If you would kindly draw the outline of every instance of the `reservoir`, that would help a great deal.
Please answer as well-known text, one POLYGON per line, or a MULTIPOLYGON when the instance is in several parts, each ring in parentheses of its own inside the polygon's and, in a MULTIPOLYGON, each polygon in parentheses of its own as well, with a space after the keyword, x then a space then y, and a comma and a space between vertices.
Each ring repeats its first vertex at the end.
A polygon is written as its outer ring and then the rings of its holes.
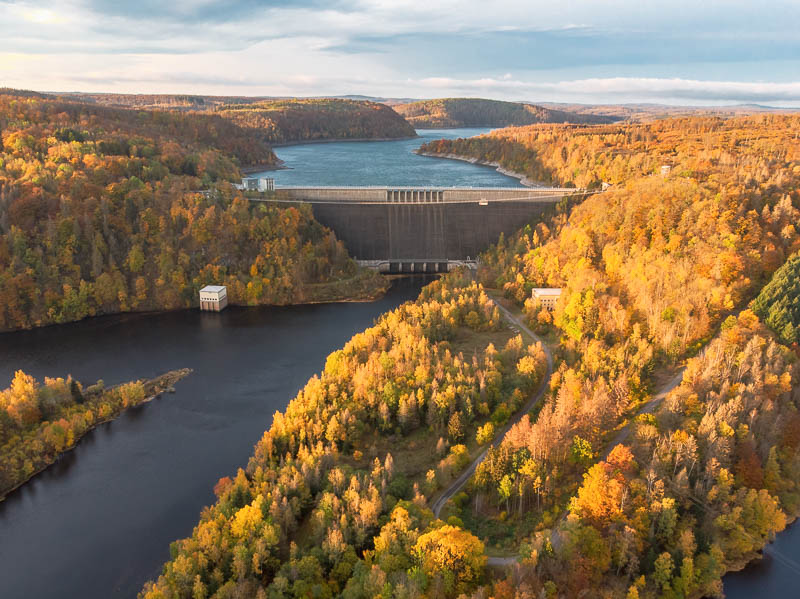
POLYGON ((337 142, 295 145, 275 148, 276 153, 286 168, 260 174, 274 178, 276 186, 406 186, 523 187, 517 179, 501 174, 491 167, 476 165, 461 161, 421 156, 412 153, 423 143, 441 138, 453 139, 461 137, 470 137, 490 131, 488 129, 440 129, 418 131, 419 138, 390 141, 368 142, 337 142))

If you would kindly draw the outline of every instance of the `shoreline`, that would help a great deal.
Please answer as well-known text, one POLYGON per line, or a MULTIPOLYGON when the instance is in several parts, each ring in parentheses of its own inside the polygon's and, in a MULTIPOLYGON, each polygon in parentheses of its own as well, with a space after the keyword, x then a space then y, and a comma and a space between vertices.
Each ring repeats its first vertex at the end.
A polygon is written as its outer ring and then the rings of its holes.
MULTIPOLYGON (((191 368, 184 368, 167 372, 151 379, 145 379, 143 383, 148 389, 148 395, 138 403, 125 407, 118 413, 93 424, 79 437, 75 440, 72 446, 57 454, 54 459, 32 472, 30 476, 5 492, 0 494, 0 503, 4 501, 7 497, 19 489, 60 460, 65 455, 74 451, 85 437, 100 426, 113 421, 132 408, 144 405, 159 397, 164 392, 174 392, 173 385, 193 372, 191 368)), ((128 383, 121 383, 104 389, 99 395, 110 391, 119 386, 128 383)), ((132 382, 142 382, 141 380, 132 382)))
MULTIPOLYGON (((68 326, 97 319, 128 316, 153 316, 192 310, 199 310, 199 306, 190 306, 165 309, 132 310, 90 315, 78 320, 56 323, 51 323, 29 327, 23 327, 5 330, 0 330, 0 336, 11 334, 34 331, 51 327, 68 326)), ((345 297, 338 299, 289 302, 280 304, 268 303, 250 305, 229 303, 230 307, 240 308, 285 307, 326 304, 349 303, 368 303, 378 301, 388 292, 389 285, 377 294, 366 296, 345 297)), ((317 283, 308 285, 323 285, 334 284, 341 281, 333 281, 326 283, 317 283)))
MULTIPOLYGON (((416 134, 412 136, 396 137, 366 138, 336 138, 305 140, 295 140, 270 144, 270 148, 276 148, 303 145, 331 143, 351 142, 355 143, 364 142, 384 142, 409 140, 422 137, 416 134)), ((245 175, 263 172, 282 170, 291 170, 291 167, 286 166, 284 161, 278 158, 278 162, 274 164, 268 163, 261 163, 254 165, 244 167, 240 167, 240 171, 245 175)))
POLYGON ((521 184, 527 187, 548 187, 551 185, 545 182, 532 180, 526 175, 507 169, 497 162, 483 160, 479 159, 450 153, 446 154, 442 154, 417 150, 414 152, 418 155, 435 158, 457 160, 477 165, 495 168, 496 171, 502 174, 519 180, 521 184))

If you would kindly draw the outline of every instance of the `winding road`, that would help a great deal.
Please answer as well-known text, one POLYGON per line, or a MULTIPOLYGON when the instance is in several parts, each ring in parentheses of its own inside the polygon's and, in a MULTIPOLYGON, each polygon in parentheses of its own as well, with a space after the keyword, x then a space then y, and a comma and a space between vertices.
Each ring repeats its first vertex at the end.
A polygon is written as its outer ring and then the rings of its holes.
MULTIPOLYGON (((524 332, 537 342, 541 343, 546 356, 547 365, 545 374, 537 390, 514 416, 509 421, 503 429, 494 439, 469 466, 438 498, 432 505, 433 514, 438 518, 443 507, 466 483, 474 473, 477 467, 486 457, 490 448, 499 446, 508 431, 536 406, 543 397, 549 385, 550 378, 553 372, 553 360, 551 352, 542 339, 532 331, 508 310, 497 302, 493 300, 505 318, 512 326, 524 332)), ((493 563, 491 557, 489 563, 493 563)))
MULTIPOLYGON (((537 390, 528 401, 507 424, 504 428, 470 465, 437 499, 433 504, 432 509, 434 516, 438 518, 443 507, 455 494, 459 492, 474 473, 477 467, 486 457, 490 448, 499 446, 508 431, 536 406, 541 401, 548 386, 553 372, 553 358, 550 350, 541 338, 532 331, 507 309, 495 301, 495 304, 512 327, 523 331, 533 339, 541 343, 546 355, 547 367, 545 375, 537 390)), ((628 422, 607 445, 600 459, 605 459, 616 445, 625 442, 630 434, 632 424, 636 416, 647 413, 653 413, 666 396, 681 383, 685 371, 685 367, 677 371, 675 375, 649 400, 630 418, 628 422)), ((511 565, 517 562, 518 558, 514 556, 501 557, 488 556, 487 565, 497 567, 503 567, 511 565)))
MULTIPOLYGON (((605 460, 615 446, 625 442, 630 434, 632 425, 637 415, 648 413, 653 413, 666 396, 681 383, 685 369, 684 366, 666 383, 662 386, 658 393, 648 401, 629 419, 627 424, 623 427, 606 447, 600 459, 605 460)), ((487 565, 498 567, 503 567, 512 565, 518 561, 518 558, 514 556, 498 557, 488 556, 487 565)), ((561 515, 561 520, 565 519, 568 514, 568 510, 561 515)))

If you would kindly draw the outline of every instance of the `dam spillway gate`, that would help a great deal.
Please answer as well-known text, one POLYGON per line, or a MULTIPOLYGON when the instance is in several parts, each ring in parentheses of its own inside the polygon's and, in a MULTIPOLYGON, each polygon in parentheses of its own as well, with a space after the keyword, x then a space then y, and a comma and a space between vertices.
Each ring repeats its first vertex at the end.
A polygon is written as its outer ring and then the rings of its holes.
POLYGON ((565 196, 585 193, 581 190, 558 188, 456 188, 418 187, 282 187, 263 197, 249 197, 255 201, 311 204, 315 218, 333 231, 359 263, 386 273, 422 273, 445 272, 459 266, 474 266, 477 256, 498 240, 501 234, 510 235, 528 223, 539 219, 565 196))

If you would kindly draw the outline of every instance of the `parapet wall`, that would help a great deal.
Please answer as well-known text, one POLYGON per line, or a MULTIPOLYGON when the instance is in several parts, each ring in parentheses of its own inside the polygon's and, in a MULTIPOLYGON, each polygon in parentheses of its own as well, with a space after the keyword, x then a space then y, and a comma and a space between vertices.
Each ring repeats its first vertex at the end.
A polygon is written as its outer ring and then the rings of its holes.
POLYGON ((286 198, 306 202, 367 203, 442 203, 487 202, 514 200, 550 202, 556 201, 564 195, 575 192, 575 189, 543 188, 432 188, 409 187, 405 188, 383 187, 284 187, 277 190, 286 198))

